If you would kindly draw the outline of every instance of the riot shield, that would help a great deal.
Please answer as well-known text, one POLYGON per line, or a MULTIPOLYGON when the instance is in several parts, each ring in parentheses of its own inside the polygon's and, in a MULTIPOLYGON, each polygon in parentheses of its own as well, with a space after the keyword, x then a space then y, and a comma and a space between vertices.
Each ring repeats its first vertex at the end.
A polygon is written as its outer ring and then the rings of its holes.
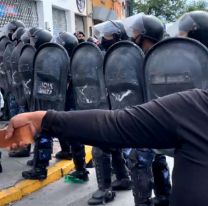
POLYGON ((7 44, 5 50, 3 54, 2 59, 3 59, 0 67, 0 86, 6 93, 10 90, 11 86, 11 72, 10 74, 11 68, 11 55, 12 51, 14 48, 14 47, 10 42, 8 43, 7 44))
POLYGON ((145 58, 144 68, 145 72, 146 91, 147 97, 147 101, 166 95, 177 92, 194 88, 200 88, 204 89, 207 88, 208 74, 207 76, 208 68, 208 52, 207 48, 197 41, 192 39, 175 37, 177 38, 170 38, 162 41, 153 47, 148 53, 145 58))
POLYGON ((122 41, 115 44, 110 48, 106 54, 104 61, 104 65, 105 81, 111 105, 111 109, 122 109, 128 106, 131 106, 139 104, 144 103, 144 84, 143 63, 144 55, 142 51, 138 46, 133 43, 129 41, 122 41))
POLYGON ((24 44, 20 41, 15 47, 12 52, 11 57, 11 69, 12 85, 12 93, 15 97, 15 98, 18 103, 20 98, 21 99, 23 94, 19 94, 18 87, 19 82, 20 82, 18 74, 18 64, 22 48, 23 48, 24 44))
POLYGON ((5 50, 6 46, 10 41, 6 36, 2 36, 0 39, 0 64, 3 60, 3 54, 5 50))
POLYGON ((7 90, 8 89, 7 76, 5 67, 3 62, 3 58, 5 50, 8 44, 10 44, 10 40, 6 37, 4 36, 0 38, 0 88, 1 88, 5 90, 7 90))
MULTIPOLYGON (((145 58, 144 69, 145 73, 146 91, 146 101, 158 98, 172 93, 186 90, 196 88, 206 89, 208 81, 208 49, 203 45, 199 42, 192 39, 184 38, 179 38, 170 38, 162 41, 153 47, 148 53, 145 58)), ((162 150, 156 150, 157 153, 163 153, 169 156, 174 156, 174 150, 172 149, 162 150)))
POLYGON ((18 100, 19 105, 25 105, 27 109, 31 108, 31 104, 30 106, 31 100, 31 96, 33 81, 33 62, 36 50, 34 47, 28 44, 27 44, 23 46, 21 52, 20 51, 20 56, 18 64, 18 79, 17 86, 18 94, 22 95, 18 98, 19 102, 18 100))
POLYGON ((14 48, 13 44, 12 43, 8 43, 4 52, 3 57, 3 69, 6 76, 6 82, 4 82, 4 84, 6 92, 12 91, 11 90, 12 82, 11 67, 11 55, 14 48))
POLYGON ((101 50, 94 44, 89 42, 85 42, 77 46, 72 54, 71 65, 72 84, 75 97, 75 101, 76 109, 82 110, 83 109, 109 109, 109 106, 107 100, 106 90, 104 85, 103 68, 103 56, 101 50))
POLYGON ((41 46, 37 51, 34 58, 34 65, 33 63, 34 71, 34 80, 32 93, 33 101, 33 105, 34 103, 33 109, 38 110, 46 110, 51 109, 60 110, 64 110, 65 100, 67 85, 67 77, 69 70, 69 62, 70 60, 66 51, 63 47, 57 44, 53 43, 46 43, 41 46))

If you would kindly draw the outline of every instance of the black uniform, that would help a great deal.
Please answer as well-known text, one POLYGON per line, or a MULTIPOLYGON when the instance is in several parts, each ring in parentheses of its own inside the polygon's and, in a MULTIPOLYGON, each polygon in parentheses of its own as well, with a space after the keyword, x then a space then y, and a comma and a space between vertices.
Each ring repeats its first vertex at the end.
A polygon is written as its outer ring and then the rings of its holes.
POLYGON ((42 124, 43 133, 68 139, 98 146, 103 145, 117 147, 133 147, 166 148, 176 148, 175 155, 175 162, 173 174, 173 186, 172 191, 171 206, 177 206, 181 205, 194 206, 198 205, 203 206, 208 206, 207 188, 208 182, 208 129, 207 125, 208 119, 208 91, 196 89, 190 91, 182 92, 163 97, 139 106, 136 106, 129 109, 113 111, 94 110, 90 111, 64 112, 57 112, 49 111, 44 118, 42 124), (84 121, 89 118, 92 121, 84 121), (64 130, 67 125, 68 131, 64 130), (79 126, 79 130, 75 129, 79 126))

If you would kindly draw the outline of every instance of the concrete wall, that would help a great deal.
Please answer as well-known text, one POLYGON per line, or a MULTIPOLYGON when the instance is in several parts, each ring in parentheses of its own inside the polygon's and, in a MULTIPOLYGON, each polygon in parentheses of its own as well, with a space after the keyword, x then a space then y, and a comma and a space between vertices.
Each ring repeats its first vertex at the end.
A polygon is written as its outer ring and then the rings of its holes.
POLYGON ((84 10, 81 14, 79 11, 77 7, 76 0, 37 0, 37 4, 39 20, 39 26, 42 28, 50 30, 52 33, 53 31, 53 26, 52 9, 53 7, 56 8, 60 9, 65 10, 66 14, 67 26, 67 31, 70 32, 75 32, 75 14, 80 14, 78 15, 86 16, 87 6, 85 1, 85 5, 86 5, 84 10))
POLYGON ((93 24, 93 18, 92 20, 93 13, 93 7, 92 0, 87 0, 87 8, 86 6, 87 11, 85 12, 87 12, 87 16, 85 26, 85 31, 87 36, 90 36, 91 35, 91 31, 93 24))

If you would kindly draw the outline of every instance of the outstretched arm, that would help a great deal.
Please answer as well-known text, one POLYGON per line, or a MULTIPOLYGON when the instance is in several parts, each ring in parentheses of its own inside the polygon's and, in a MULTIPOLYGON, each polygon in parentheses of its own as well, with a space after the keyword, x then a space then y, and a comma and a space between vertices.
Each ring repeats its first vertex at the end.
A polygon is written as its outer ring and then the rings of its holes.
POLYGON ((43 119, 42 126, 42 132, 50 136, 56 136, 72 142, 79 142, 85 144, 97 146, 122 147, 138 147, 161 148, 170 148, 175 147, 177 141, 176 128, 176 122, 174 117, 165 105, 163 105, 157 101, 153 101, 146 104, 123 110, 108 111, 106 110, 94 110, 76 111, 64 112, 48 111, 43 119))
POLYGON ((197 107, 197 99, 201 91, 195 90, 192 91, 184 92, 171 95, 155 100, 139 106, 132 107, 128 109, 111 111, 103 110, 88 110, 80 111, 58 112, 54 111, 26 113, 18 115, 11 120, 8 132, 8 136, 11 136, 14 128, 21 126, 21 124, 30 124, 34 131, 36 130, 50 136, 55 136, 63 139, 63 140, 98 146, 121 147, 132 147, 167 148, 172 148, 177 146, 179 139, 177 132, 180 124, 180 118, 183 117, 189 122, 187 112, 193 111, 193 109, 197 107))

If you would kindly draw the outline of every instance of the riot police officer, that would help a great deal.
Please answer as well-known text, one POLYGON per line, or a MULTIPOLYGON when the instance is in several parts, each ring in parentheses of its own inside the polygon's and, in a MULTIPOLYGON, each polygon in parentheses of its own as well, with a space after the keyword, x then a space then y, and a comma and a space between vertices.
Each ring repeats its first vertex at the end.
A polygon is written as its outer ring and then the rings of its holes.
MULTIPOLYGON (((135 202, 135 206, 151 206, 153 201, 156 206, 169 206, 169 197, 171 188, 169 170, 166 160, 165 156, 160 154, 156 154, 150 149, 131 149, 129 152, 128 164, 133 185, 133 193, 135 202), (156 196, 152 202, 151 198, 151 194, 154 187, 155 196, 156 196)), ((145 53, 147 53, 149 49, 163 38, 164 34, 164 27, 158 18, 151 15, 146 15, 141 13, 125 19, 123 22, 127 33, 133 42, 140 46, 145 53)))
POLYGON ((113 21, 107 21, 100 24, 94 26, 93 29, 94 36, 100 41, 100 45, 99 46, 101 50, 107 52, 108 49, 114 44, 119 41, 128 39, 128 37, 126 33, 123 25, 121 21, 120 20, 117 20, 113 21))
MULTIPOLYGON (((89 172, 86 170, 85 159, 85 149, 83 144, 70 144, 67 142, 60 141, 60 145, 62 150, 56 154, 56 158, 59 159, 69 159, 73 158, 73 159, 75 166, 75 171, 70 174, 71 179, 72 178, 79 179, 83 181, 87 181, 89 172)), ((70 58, 74 49, 78 44, 78 42, 77 38, 73 34, 66 32, 61 32, 57 38, 56 37, 56 42, 64 47, 68 53, 68 54, 70 58)), ((65 107, 66 111, 75 110, 76 110, 74 99, 73 87, 72 82, 71 75, 69 72, 68 79, 68 86, 67 90, 65 107)))
MULTIPOLYGON (((14 95, 12 95, 11 91, 4 91, 5 101, 5 112, 9 113, 4 115, 7 116, 10 118, 18 113, 18 106, 16 101, 14 95)), ((25 28, 25 26, 23 22, 18 20, 15 20, 10 22, 4 26, 4 32, 5 34, 9 39, 13 46, 12 49, 17 45, 17 39, 15 38, 13 39, 12 37, 16 30, 21 27, 21 28, 25 28)), ((28 156, 28 152, 27 151, 26 156, 28 156)), ((17 158, 19 156, 18 152, 17 154, 17 158)), ((10 52, 10 57, 11 55, 11 50, 10 52)))
MULTIPOLYGON (((70 58, 72 53, 74 46, 75 48, 78 44, 78 41, 76 37, 73 34, 65 32, 61 32, 55 41, 59 44, 63 46, 66 50, 70 58)), ((65 142, 61 141, 60 140, 61 151, 60 151, 54 156, 58 159, 66 159, 71 160, 72 158, 71 145, 65 142)), ((71 77, 69 73, 68 78, 68 86, 66 100, 66 109, 72 107, 70 108, 75 109, 75 107, 73 99, 73 94, 72 96, 73 90, 69 88, 71 88, 71 77)))
POLYGON ((208 23, 207 25, 208 19, 208 13, 204 11, 191 11, 193 12, 186 13, 179 19, 178 30, 178 35, 180 36, 187 37, 195 39, 199 41, 207 47, 208 47, 208 39, 207 35, 208 29, 208 23))
MULTIPOLYGON (((12 42, 13 45, 15 46, 13 51, 11 55, 11 70, 14 70, 17 68, 19 56, 20 56, 20 51, 23 45, 23 42, 21 41, 21 37, 24 33, 25 31, 25 27, 24 23, 18 20, 14 20, 16 21, 9 22, 5 27, 6 28, 5 33, 12 42)), ((8 107, 9 117, 11 117, 21 112, 25 112, 25 110, 16 102, 18 102, 18 98, 15 91, 14 86, 14 84, 13 83, 12 90, 8 95, 7 93, 7 95, 9 99, 5 101, 8 103, 8 107)), ((28 157, 30 154, 30 145, 29 145, 23 149, 15 150, 10 151, 9 154, 10 157, 28 157)), ((12 71, 11 72, 12 76, 14 77, 16 76, 12 74, 12 71)))
MULTIPOLYGON (((12 41, 17 43, 11 55, 11 66, 12 86, 12 91, 11 91, 15 101, 17 102, 17 110, 15 111, 12 109, 10 109, 10 115, 11 117, 17 114, 18 113, 22 113, 28 111, 29 111, 22 97, 22 95, 23 95, 19 89, 20 83, 20 81, 18 75, 18 64, 20 56, 21 50, 23 48, 24 44, 24 42, 22 42, 21 38, 26 31, 24 27, 19 27, 12 35, 12 41)), ((9 152, 9 156, 12 157, 26 157, 30 156, 30 151, 31 145, 29 145, 25 147, 25 148, 17 150, 12 150, 9 152)))
MULTIPOLYGON (((103 148, 93 147, 92 156, 93 154, 93 159, 95 166, 97 181, 98 185, 98 189, 92 196, 88 201, 88 205, 98 205, 103 203, 108 202, 113 200, 115 196, 115 192, 112 190, 127 190, 131 189, 131 185, 122 151, 122 150, 113 148, 109 149, 107 148, 103 148), (113 182, 111 182, 111 157, 112 159, 112 167, 114 171, 117 179, 113 182)), ((94 34, 101 42, 100 47, 104 54, 113 44, 119 41, 128 39, 123 26, 120 21, 108 21, 97 25, 93 28, 94 34)))
POLYGON ((37 28, 38 27, 34 27, 29 30, 30 38, 30 44, 36 48, 37 49, 42 45, 45 43, 50 42, 52 40, 52 36, 50 32, 46 30, 37 28))
MULTIPOLYGON (((49 160, 51 159, 52 149, 52 138, 46 138, 43 136, 37 136, 35 139, 34 156, 33 160, 29 160, 27 163, 28 165, 32 165, 33 167, 31 170, 22 172, 22 176, 26 179, 45 179, 47 176, 47 167, 49 164, 49 160)), ((43 44, 51 41, 52 37, 51 33, 45 30, 35 27, 34 27, 30 29, 29 30, 28 34, 30 38, 30 44, 36 48, 37 50, 43 44)), ((36 102, 32 102, 32 108, 30 108, 31 111, 35 110, 40 105, 36 105, 36 102)))
POLYGON ((24 28, 25 28, 25 26, 23 22, 19 20, 15 20, 10 22, 6 25, 5 26, 5 31, 6 37, 7 35, 11 42, 12 41, 16 41, 12 39, 12 36, 17 29, 21 27, 24 28))

